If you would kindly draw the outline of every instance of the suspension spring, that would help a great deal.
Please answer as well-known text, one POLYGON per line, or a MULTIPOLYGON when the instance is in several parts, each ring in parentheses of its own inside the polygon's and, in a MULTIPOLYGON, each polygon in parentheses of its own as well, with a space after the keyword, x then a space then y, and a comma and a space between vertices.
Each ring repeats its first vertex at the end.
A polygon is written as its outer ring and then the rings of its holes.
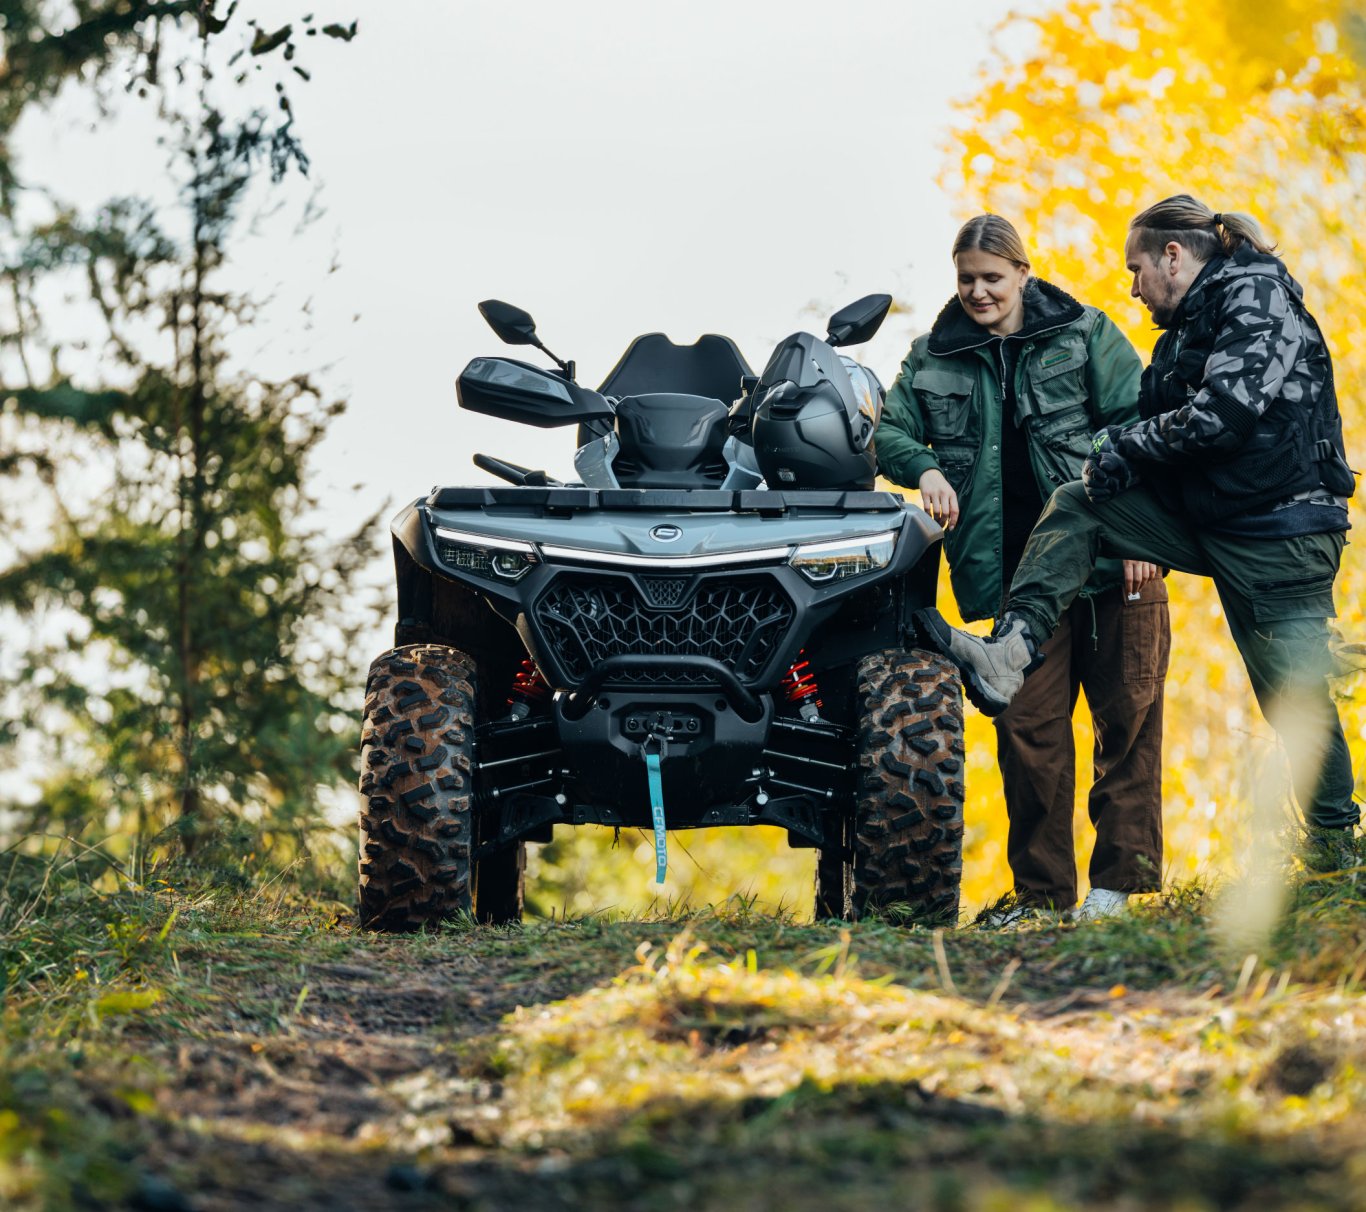
POLYGON ((531 705, 549 700, 553 691, 532 658, 524 658, 521 662, 513 677, 506 703, 516 718, 524 718, 529 712, 531 705))
POLYGON ((809 661, 802 659, 806 653, 802 650, 798 653, 799 659, 791 667, 781 680, 780 686, 788 702, 801 705, 803 715, 808 714, 809 708, 819 709, 823 706, 817 681, 809 666, 809 661))

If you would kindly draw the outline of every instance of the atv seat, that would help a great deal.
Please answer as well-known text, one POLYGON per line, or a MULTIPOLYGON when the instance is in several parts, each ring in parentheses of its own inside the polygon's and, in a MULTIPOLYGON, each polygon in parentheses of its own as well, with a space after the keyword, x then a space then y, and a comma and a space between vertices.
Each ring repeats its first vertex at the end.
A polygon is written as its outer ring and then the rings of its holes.
POLYGON ((653 393, 621 399, 614 421, 620 446, 612 467, 620 486, 632 488, 716 488, 724 480, 728 469, 721 450, 726 437, 727 407, 717 399, 678 393, 653 393))

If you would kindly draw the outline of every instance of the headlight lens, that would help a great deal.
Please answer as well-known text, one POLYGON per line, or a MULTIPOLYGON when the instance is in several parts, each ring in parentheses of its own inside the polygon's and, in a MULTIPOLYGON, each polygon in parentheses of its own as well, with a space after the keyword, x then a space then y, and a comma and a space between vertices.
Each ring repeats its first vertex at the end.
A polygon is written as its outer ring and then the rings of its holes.
POLYGON ((891 531, 851 540, 840 540, 797 547, 789 561, 790 565, 799 571, 810 581, 817 584, 835 583, 885 568, 890 563, 895 546, 896 532, 891 531))
POLYGON ((448 568, 493 581, 515 582, 523 577, 539 560, 534 546, 529 543, 472 534, 440 528, 435 529, 435 544, 438 557, 448 568))

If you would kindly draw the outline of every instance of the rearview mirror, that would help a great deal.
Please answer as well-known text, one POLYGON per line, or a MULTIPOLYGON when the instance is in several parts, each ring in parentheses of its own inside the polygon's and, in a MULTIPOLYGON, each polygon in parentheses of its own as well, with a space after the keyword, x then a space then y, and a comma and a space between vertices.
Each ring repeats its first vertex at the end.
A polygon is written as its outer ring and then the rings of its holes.
POLYGON ((478 310, 499 338, 506 343, 516 345, 539 345, 535 332, 535 322, 529 313, 513 305, 497 300, 487 300, 478 304, 478 310))
POLYGON ((827 341, 835 347, 860 344, 870 339, 878 330, 889 310, 892 302, 892 296, 885 294, 874 294, 862 298, 840 309, 829 319, 827 341))

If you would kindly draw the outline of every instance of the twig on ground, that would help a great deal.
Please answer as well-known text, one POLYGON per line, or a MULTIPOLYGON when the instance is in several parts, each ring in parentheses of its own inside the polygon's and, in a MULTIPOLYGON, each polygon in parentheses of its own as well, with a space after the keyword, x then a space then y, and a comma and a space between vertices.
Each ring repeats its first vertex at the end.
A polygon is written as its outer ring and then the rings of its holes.
POLYGON ((987 1007, 993 1007, 999 1002, 1006 992, 1014 975, 1022 965, 1022 961, 1017 958, 1012 958, 1005 967, 1000 978, 986 1002, 987 1007))
POLYGON ((939 973, 941 986, 946 993, 956 997, 958 993, 949 968, 944 942, 942 929, 937 929, 933 932, 932 941, 933 949, 939 973))

